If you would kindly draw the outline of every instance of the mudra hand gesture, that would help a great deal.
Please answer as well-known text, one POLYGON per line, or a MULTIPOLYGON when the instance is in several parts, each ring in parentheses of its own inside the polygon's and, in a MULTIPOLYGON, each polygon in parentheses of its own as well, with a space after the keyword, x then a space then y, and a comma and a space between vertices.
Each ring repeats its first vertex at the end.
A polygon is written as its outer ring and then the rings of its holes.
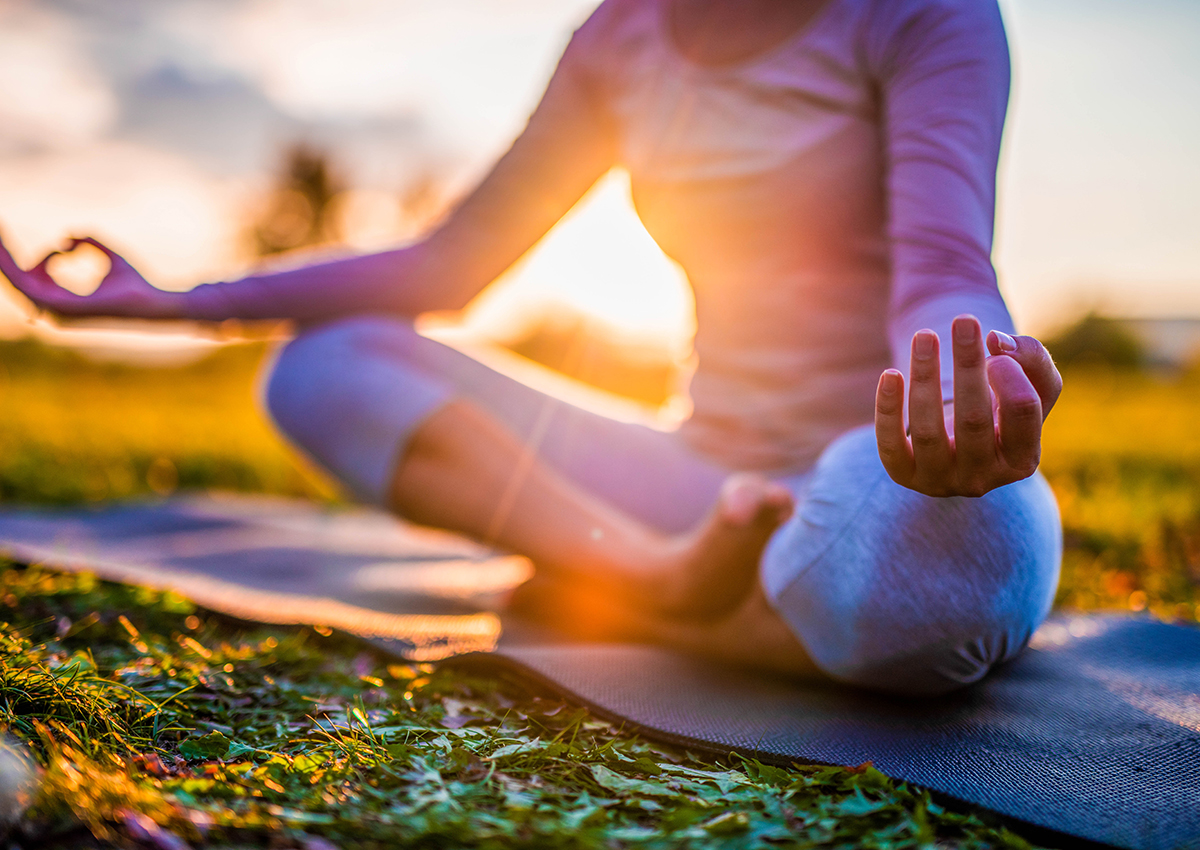
POLYGON ((882 463, 894 482, 930 496, 981 496, 995 488, 1032 476, 1039 464, 1042 423, 1062 391, 1062 379, 1045 347, 1035 338, 990 331, 985 342, 977 318, 960 315, 953 324, 954 399, 943 404, 940 373, 939 339, 932 330, 917 331, 912 341, 907 433, 904 418, 904 376, 893 368, 882 373, 877 390, 875 420, 877 442, 882 463))
POLYGON ((21 269, 6 247, 0 241, 0 271, 14 287, 40 308, 62 316, 104 316, 130 318, 176 318, 178 295, 158 289, 151 284, 121 256, 94 238, 71 238, 63 251, 53 251, 29 270, 21 269), (82 244, 91 245, 105 254, 112 266, 95 291, 87 295, 76 294, 60 286, 49 273, 48 265, 55 256, 72 251, 82 244))

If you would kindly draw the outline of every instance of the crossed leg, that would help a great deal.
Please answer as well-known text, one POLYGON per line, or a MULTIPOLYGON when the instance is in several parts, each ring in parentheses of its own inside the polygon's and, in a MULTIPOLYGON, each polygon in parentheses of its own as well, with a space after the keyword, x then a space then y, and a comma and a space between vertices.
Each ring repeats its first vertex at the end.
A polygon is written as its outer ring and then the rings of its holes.
POLYGON ((417 335, 408 324, 365 316, 307 330, 281 353, 267 387, 267 404, 277 423, 295 442, 362 496, 421 523, 451 529, 531 558, 541 573, 651 616, 703 619, 733 610, 755 586, 759 556, 772 532, 792 509, 789 491, 758 476, 732 475, 691 453, 674 435, 592 414, 536 391, 452 349, 417 335))
POLYGON ((595 416, 519 384, 393 320, 363 318, 309 330, 284 350, 268 384, 268 406, 284 433, 366 500, 390 507, 418 521, 451 528, 529 556, 540 567, 529 597, 543 600, 540 611, 593 638, 650 640, 741 664, 793 675, 817 672, 866 687, 913 694, 941 693, 968 684, 1019 651, 1049 609, 1057 577, 1061 535, 1052 493, 1037 475, 974 499, 928 497, 896 485, 883 470, 869 426, 849 432, 829 446, 805 483, 787 481, 801 497, 794 517, 773 534, 791 504, 776 486, 755 478, 741 479, 691 453, 676 436, 595 416))
POLYGON ((435 411, 415 430, 398 464, 390 491, 392 505, 400 514, 422 524, 451 529, 529 557, 539 569, 580 588, 604 594, 645 613, 699 619, 730 612, 746 597, 755 583, 759 558, 769 536, 791 511, 789 491, 758 476, 730 476, 710 512, 695 528, 680 534, 665 533, 636 520, 589 493, 543 463, 496 419, 469 401, 455 400, 435 411))

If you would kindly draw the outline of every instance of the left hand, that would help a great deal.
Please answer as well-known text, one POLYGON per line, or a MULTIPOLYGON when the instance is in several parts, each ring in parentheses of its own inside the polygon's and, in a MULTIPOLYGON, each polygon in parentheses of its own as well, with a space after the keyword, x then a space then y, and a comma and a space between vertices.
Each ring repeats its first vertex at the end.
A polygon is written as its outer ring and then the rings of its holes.
POLYGON ((981 496, 996 488, 1028 477, 1036 471, 1040 458, 1041 425, 1062 391, 1062 378, 1042 343, 1031 337, 1012 337, 997 331, 989 332, 985 346, 980 324, 974 316, 959 316, 953 322, 954 402, 943 405, 940 381, 939 338, 931 329, 916 332, 912 345, 909 400, 909 439, 903 416, 904 376, 893 368, 882 373, 876 395, 875 427, 881 461, 891 478, 901 485, 930 496, 981 496))

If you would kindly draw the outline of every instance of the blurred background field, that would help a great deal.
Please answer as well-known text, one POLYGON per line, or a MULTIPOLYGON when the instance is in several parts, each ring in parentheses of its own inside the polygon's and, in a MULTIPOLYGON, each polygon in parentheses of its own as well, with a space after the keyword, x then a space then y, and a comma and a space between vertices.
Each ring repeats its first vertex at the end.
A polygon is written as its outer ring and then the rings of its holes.
MULTIPOLYGON (((158 498, 184 488, 232 489, 327 500, 340 499, 337 488, 281 441, 256 403, 258 374, 274 343, 262 340, 215 346, 213 353, 186 365, 153 367, 98 361, 71 350, 24 339, 0 343, 0 501, 63 504, 135 497, 158 498)), ((1146 609, 1167 618, 1197 620, 1200 577, 1200 370, 1191 367, 1149 368, 1137 340, 1112 323, 1091 316, 1050 342, 1065 372, 1066 390, 1047 424, 1043 469, 1060 499, 1067 547, 1059 603, 1068 607, 1146 609)), ((510 343, 510 348, 572 375, 656 405, 667 397, 675 366, 613 343, 583 321, 559 317, 510 343)))
POLYGON ((75 503, 143 495, 166 495, 180 488, 219 488, 317 496, 327 491, 300 470, 259 412, 254 401, 254 376, 267 349, 263 342, 227 346, 195 363, 177 367, 150 367, 93 361, 70 349, 52 347, 29 339, 0 342, 0 497, 6 502, 75 503))

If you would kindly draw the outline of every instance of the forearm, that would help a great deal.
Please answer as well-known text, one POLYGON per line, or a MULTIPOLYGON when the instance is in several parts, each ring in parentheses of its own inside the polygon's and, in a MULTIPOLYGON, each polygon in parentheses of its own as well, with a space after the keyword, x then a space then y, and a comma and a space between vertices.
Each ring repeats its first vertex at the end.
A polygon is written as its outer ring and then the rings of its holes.
POLYGON ((316 263, 296 268, 253 275, 235 281, 203 284, 182 295, 179 304, 180 314, 187 318, 215 321, 230 318, 316 320, 367 312, 393 313, 412 316, 428 310, 460 307, 465 300, 437 271, 426 242, 406 248, 316 263))
POLYGON ((943 393, 949 399, 953 391, 950 328, 955 316, 975 314, 984 330, 1012 331, 1011 319, 998 290, 991 256, 995 201, 995 178, 1009 86, 1009 61, 1002 21, 994 0, 956 4, 894 4, 876 18, 867 50, 879 77, 884 104, 888 166, 888 234, 891 244, 893 281, 889 309, 889 333, 895 367, 907 375, 913 334, 924 327, 935 330, 941 340, 943 393))

